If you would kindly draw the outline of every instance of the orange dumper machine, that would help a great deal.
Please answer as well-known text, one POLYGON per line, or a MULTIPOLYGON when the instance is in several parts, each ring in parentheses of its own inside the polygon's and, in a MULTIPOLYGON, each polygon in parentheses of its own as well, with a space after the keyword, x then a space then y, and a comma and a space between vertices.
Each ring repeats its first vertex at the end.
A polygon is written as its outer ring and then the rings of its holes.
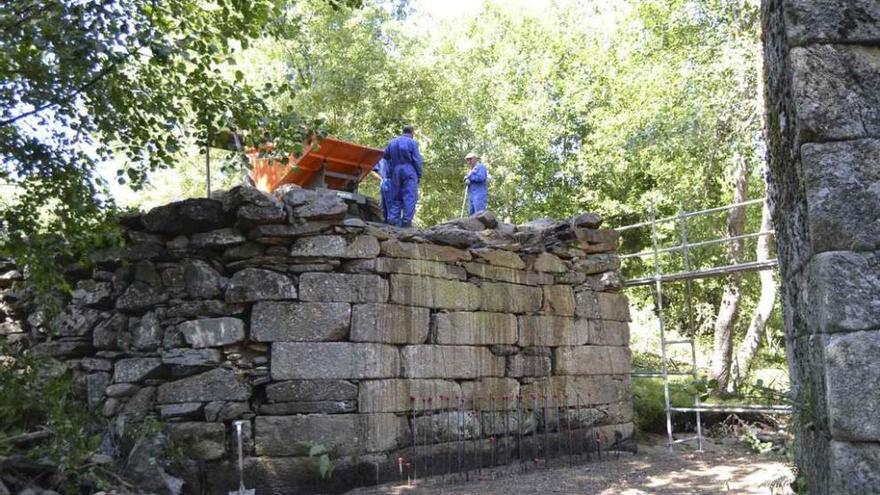
POLYGON ((275 159, 261 158, 257 149, 248 152, 251 168, 250 179, 255 187, 270 194, 283 184, 295 184, 307 189, 325 188, 352 194, 344 196, 348 199, 366 198, 357 194, 359 184, 372 170, 382 157, 384 150, 352 143, 328 137, 321 140, 319 144, 308 145, 301 156, 297 158, 291 156, 287 165, 275 159))

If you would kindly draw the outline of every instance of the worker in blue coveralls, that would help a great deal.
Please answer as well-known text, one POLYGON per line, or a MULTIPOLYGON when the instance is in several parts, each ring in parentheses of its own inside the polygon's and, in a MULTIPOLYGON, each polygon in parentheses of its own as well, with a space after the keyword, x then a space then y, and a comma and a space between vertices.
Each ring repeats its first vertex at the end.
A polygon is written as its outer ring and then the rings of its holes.
POLYGON ((486 166, 480 160, 479 156, 473 153, 468 153, 464 160, 471 166, 471 170, 465 175, 465 181, 467 185, 468 216, 480 212, 486 210, 487 206, 488 196, 487 190, 488 174, 486 166))
POLYGON ((390 199, 386 223, 402 227, 411 227, 418 199, 418 191, 420 179, 422 175, 422 161, 417 142, 413 139, 414 127, 406 124, 403 128, 401 135, 391 140, 385 149, 383 157, 388 163, 391 178, 389 195, 390 199))
POLYGON ((380 205, 383 216, 383 221, 387 222, 389 217, 388 209, 390 201, 390 176, 388 163, 383 157, 372 169, 373 174, 380 180, 380 205))

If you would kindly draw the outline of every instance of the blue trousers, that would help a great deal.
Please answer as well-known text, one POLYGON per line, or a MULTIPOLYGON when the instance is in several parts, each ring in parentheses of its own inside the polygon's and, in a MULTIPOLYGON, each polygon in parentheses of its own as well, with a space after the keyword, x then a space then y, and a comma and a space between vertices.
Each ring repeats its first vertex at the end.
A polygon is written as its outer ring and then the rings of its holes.
POLYGON ((419 177, 414 166, 410 164, 401 164, 393 167, 392 171, 390 192, 391 200, 388 210, 389 216, 387 223, 398 226, 405 227, 410 227, 414 216, 418 197, 419 177))
POLYGON ((472 215, 479 212, 486 210, 487 206, 487 189, 471 184, 468 190, 468 215, 472 215))

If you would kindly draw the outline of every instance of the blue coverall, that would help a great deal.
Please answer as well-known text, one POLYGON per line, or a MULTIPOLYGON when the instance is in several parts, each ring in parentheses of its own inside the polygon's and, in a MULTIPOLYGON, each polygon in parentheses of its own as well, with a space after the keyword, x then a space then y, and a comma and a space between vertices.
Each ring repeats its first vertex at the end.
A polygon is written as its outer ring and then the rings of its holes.
POLYGON ((483 163, 477 162, 466 177, 468 184, 468 214, 471 215, 486 210, 488 197, 487 188, 488 174, 486 166, 483 163))
POLYGON ((419 152, 418 145, 411 135, 404 134, 390 141, 384 152, 383 158, 389 163, 391 179, 389 192, 390 200, 388 210, 389 216, 386 223, 403 227, 410 227, 414 216, 418 195, 419 182, 422 174, 422 157, 419 152))
POLYGON ((389 216, 388 209, 390 202, 390 173, 388 162, 383 158, 373 167, 373 171, 377 173, 381 178, 380 189, 380 204, 382 211, 384 221, 388 223, 389 216))

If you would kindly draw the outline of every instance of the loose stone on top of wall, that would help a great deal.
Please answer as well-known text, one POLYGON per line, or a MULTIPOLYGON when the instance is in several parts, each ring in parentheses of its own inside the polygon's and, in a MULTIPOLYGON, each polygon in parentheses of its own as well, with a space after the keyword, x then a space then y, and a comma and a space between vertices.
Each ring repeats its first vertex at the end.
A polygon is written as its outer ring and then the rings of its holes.
MULTIPOLYGON (((194 472, 182 473, 191 492, 199 490, 198 468, 209 473, 212 494, 236 489, 238 482, 221 475, 235 458, 232 421, 243 420, 245 476, 267 493, 320 492, 383 479, 393 474, 397 457, 423 455, 411 450, 413 424, 439 446, 461 435, 487 446, 503 427, 487 411, 513 410, 518 396, 538 395, 563 398, 568 417, 577 404, 591 413, 571 420, 628 439, 632 431, 626 298, 614 292, 616 233, 600 229, 601 218, 585 214, 563 222, 544 219, 522 226, 502 224, 489 212, 422 231, 391 228, 357 218, 365 206, 327 191, 307 191, 287 186, 275 197, 240 187, 225 193, 219 201, 203 199, 173 203, 126 221, 127 248, 119 253, 103 253, 99 267, 74 281, 76 290, 62 318, 53 323, 33 320, 29 333, 39 336, 50 323, 63 330, 60 340, 40 343, 33 350, 68 361, 88 393, 88 404, 108 417, 159 418, 170 437, 180 442, 194 472), (331 449, 337 466, 332 483, 320 480, 314 460, 307 457, 311 441, 331 449)), ((544 427, 538 414, 522 419, 525 432, 544 427)))

